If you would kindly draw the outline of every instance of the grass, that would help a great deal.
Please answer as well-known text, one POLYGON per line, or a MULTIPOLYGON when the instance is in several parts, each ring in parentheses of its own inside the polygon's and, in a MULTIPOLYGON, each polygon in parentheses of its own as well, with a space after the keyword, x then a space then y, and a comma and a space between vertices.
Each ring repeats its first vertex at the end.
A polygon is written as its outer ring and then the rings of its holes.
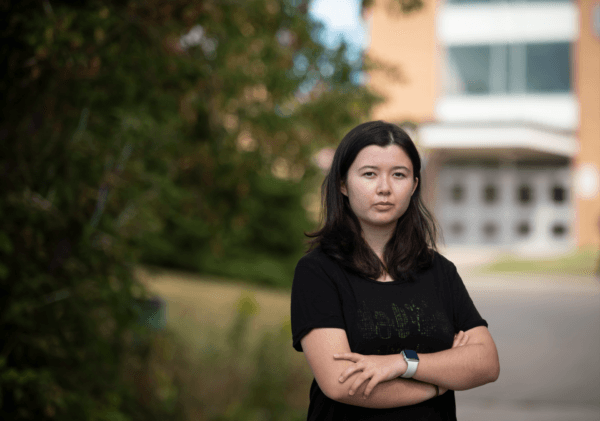
POLYGON ((152 291, 167 301, 167 318, 169 327, 173 329, 194 344, 201 335, 194 334, 212 328, 222 332, 231 326, 243 301, 250 305, 253 315, 249 328, 251 340, 269 331, 275 331, 283 327, 289 327, 290 293, 285 291, 279 291, 242 283, 235 283, 230 280, 223 281, 215 277, 208 277, 190 273, 170 270, 149 270, 141 268, 136 271, 136 277, 152 291))
POLYGON ((597 270, 600 254, 598 250, 589 248, 576 251, 571 253, 550 258, 534 259, 526 259, 511 255, 507 255, 499 258, 495 261, 482 267, 479 272, 483 274, 502 273, 541 274, 553 274, 583 276, 593 276, 597 270))
POLYGON ((308 406, 308 393, 312 376, 303 355, 292 349, 289 317, 290 291, 277 291, 183 272, 138 268, 135 276, 153 292, 167 301, 167 330, 172 336, 167 335, 155 345, 155 372, 168 379, 164 390, 178 390, 176 399, 187 415, 184 419, 224 421, 232 420, 239 421, 262 419, 275 421, 305 419, 308 406))

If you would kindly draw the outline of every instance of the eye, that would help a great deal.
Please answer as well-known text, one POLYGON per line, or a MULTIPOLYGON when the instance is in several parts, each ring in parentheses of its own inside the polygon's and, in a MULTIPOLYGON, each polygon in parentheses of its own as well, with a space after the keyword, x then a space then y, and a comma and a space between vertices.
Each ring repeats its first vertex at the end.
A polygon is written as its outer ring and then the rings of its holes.
POLYGON ((398 172, 394 173, 394 175, 396 178, 404 178, 407 176, 403 173, 402 172, 398 172))
POLYGON ((374 172, 370 171, 368 172, 363 173, 363 176, 370 177, 374 176, 375 174, 374 172))

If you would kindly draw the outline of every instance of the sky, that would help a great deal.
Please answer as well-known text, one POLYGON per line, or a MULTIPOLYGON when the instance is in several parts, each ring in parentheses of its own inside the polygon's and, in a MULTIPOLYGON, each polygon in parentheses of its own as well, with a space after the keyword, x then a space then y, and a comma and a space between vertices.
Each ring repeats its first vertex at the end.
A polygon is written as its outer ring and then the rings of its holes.
POLYGON ((325 31, 321 40, 327 47, 334 47, 339 44, 343 37, 349 45, 352 55, 357 54, 365 48, 368 43, 368 36, 364 22, 360 15, 360 8, 361 0, 312 0, 309 9, 309 13, 313 19, 321 21, 325 24, 325 31))

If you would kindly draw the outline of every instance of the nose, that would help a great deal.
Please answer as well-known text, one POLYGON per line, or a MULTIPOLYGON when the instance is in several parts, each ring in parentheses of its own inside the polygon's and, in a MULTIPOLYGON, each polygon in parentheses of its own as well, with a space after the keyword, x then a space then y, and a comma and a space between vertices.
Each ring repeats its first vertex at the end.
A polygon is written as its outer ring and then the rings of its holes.
POLYGON ((378 179, 377 190, 377 194, 385 196, 388 196, 391 192, 390 186, 387 177, 383 176, 378 179))

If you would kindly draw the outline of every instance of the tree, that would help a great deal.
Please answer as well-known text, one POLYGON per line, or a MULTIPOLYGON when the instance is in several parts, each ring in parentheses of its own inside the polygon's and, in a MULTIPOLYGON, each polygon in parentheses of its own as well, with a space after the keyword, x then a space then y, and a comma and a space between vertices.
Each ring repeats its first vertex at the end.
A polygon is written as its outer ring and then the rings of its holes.
POLYGON ((374 99, 366 90, 351 84, 351 73, 358 70, 344 60, 345 46, 336 51, 327 51, 313 39, 321 27, 308 21, 305 12, 306 2, 294 1, 280 2, 260 0, 245 3, 241 8, 238 2, 219 2, 203 9, 192 23, 178 31, 187 33, 177 45, 177 36, 172 36, 173 53, 192 59, 205 72, 182 93, 181 109, 189 139, 202 144, 192 146, 183 163, 175 172, 174 184, 185 189, 184 205, 173 212, 173 205, 164 210, 163 224, 153 232, 141 236, 138 243, 143 246, 145 260, 167 265, 256 279, 270 283, 289 282, 294 264, 302 251, 302 231, 309 228, 301 202, 304 187, 299 182, 315 174, 308 161, 316 148, 338 141, 342 132, 365 117, 374 99))
POLYGON ((306 0, 194 1, 175 0, 83 1, 26 1, 0 2, 5 22, 0 36, 4 77, 0 82, 3 101, 0 130, 3 148, 0 157, 0 254, 0 328, 3 334, 0 358, 1 416, 14 419, 159 419, 167 412, 158 397, 153 404, 135 402, 136 393, 123 379, 123 362, 129 351, 131 332, 136 329, 135 298, 146 294, 131 272, 139 258, 161 264, 241 275, 241 271, 273 284, 284 277, 301 246, 299 227, 307 225, 301 203, 303 188, 300 182, 317 172, 308 164, 315 148, 337 141, 344 131, 366 117, 375 97, 350 82, 356 67, 344 59, 344 47, 330 52, 313 40, 320 27, 306 19, 306 0))

